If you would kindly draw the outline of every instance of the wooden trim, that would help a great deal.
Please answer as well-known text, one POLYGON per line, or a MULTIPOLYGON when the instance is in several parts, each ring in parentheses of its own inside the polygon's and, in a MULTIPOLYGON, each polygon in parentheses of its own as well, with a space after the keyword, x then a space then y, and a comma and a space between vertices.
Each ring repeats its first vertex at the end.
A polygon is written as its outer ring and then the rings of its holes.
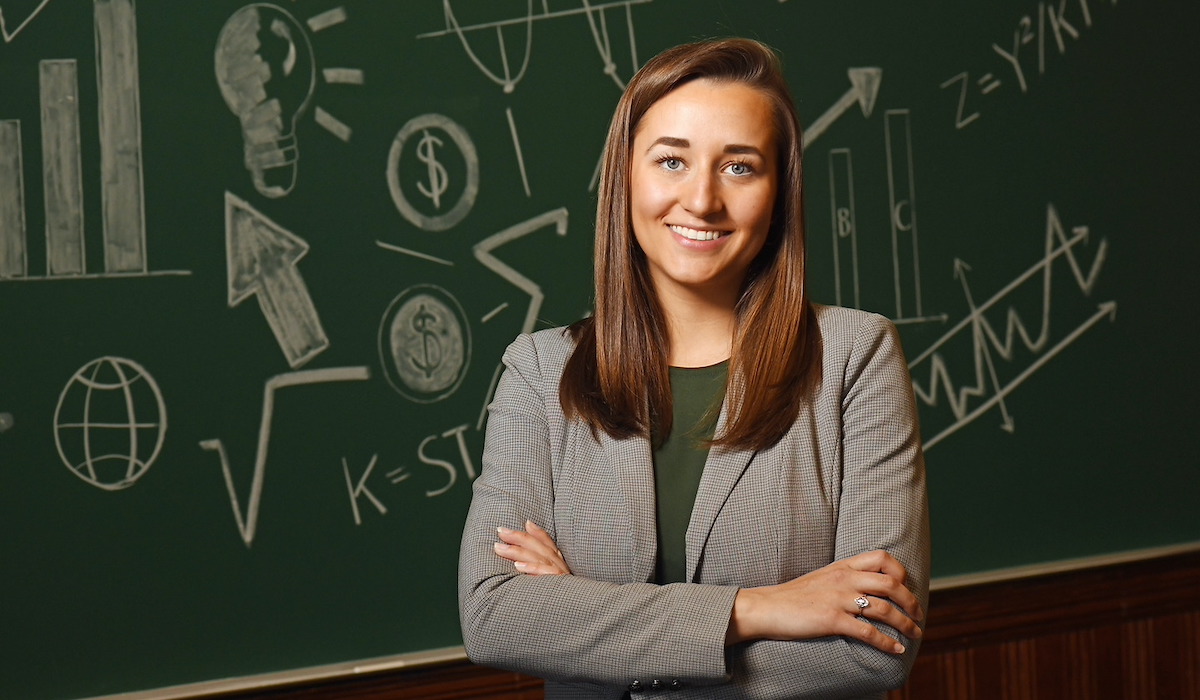
MULTIPOLYGON (((907 687, 890 695, 893 700, 1082 698, 1090 699, 1160 698, 1200 700, 1200 551, 1189 551, 1171 556, 932 591, 926 637, 907 687)), ((244 700, 299 698, 306 700, 427 698, 433 700, 537 700, 542 698, 542 682, 536 678, 459 662, 429 668, 389 671, 355 677, 255 690, 222 696, 244 700)))
POLYGON ((1110 625, 1116 622, 1141 618, 1175 615, 1200 609, 1200 555, 1200 550, 1170 557, 983 585, 932 592, 927 633, 921 653, 974 645, 986 642, 1028 638, 1043 633, 1110 625))
POLYGON ((1200 541, 1083 557, 1051 561, 994 570, 934 578, 931 582, 931 590, 940 590, 1020 579, 1025 579, 1047 575, 1136 562, 1195 552, 1200 552, 1200 541))

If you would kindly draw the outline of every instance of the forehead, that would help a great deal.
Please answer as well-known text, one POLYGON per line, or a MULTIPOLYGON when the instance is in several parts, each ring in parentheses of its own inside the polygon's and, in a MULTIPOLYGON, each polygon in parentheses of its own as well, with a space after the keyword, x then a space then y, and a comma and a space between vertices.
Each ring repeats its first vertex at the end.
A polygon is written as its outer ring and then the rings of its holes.
POLYGON ((723 145, 735 143, 757 146, 766 152, 776 141, 776 129, 773 101, 767 93, 741 82, 698 79, 689 82, 671 91, 650 106, 639 122, 634 137, 635 144, 646 139, 655 140, 663 136, 681 138, 699 143, 710 141, 723 145))

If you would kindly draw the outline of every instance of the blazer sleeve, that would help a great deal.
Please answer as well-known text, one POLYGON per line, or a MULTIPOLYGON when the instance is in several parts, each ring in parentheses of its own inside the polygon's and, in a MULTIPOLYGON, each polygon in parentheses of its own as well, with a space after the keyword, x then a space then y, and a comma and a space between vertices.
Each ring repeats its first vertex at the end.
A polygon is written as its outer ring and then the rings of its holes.
MULTIPOLYGON (((847 361, 824 369, 824 382, 840 381, 842 477, 833 556, 835 561, 880 548, 890 553, 904 565, 908 573, 906 584, 927 611, 930 560, 928 514, 924 464, 916 408, 909 372, 894 324, 879 315, 854 314, 861 317, 847 361)), ((758 641, 730 649, 730 665, 734 685, 727 697, 758 698, 836 698, 883 697, 886 690, 903 686, 917 654, 919 641, 902 639, 907 652, 896 656, 843 637, 827 637, 804 641, 758 641)), ((893 628, 872 622, 889 637, 901 637, 893 628)))
POLYGON ((636 679, 678 680, 684 687, 727 682, 724 637, 737 588, 688 584, 615 583, 574 576, 532 576, 519 573, 492 550, 498 525, 522 530, 528 518, 554 533, 554 440, 562 440, 561 412, 555 409, 548 418, 547 404, 557 407, 558 371, 543 372, 536 345, 529 336, 520 336, 504 354, 505 369, 491 406, 480 475, 476 480, 460 549, 459 591, 461 623, 467 655, 476 663, 524 672, 554 680, 596 683, 624 687, 636 679))

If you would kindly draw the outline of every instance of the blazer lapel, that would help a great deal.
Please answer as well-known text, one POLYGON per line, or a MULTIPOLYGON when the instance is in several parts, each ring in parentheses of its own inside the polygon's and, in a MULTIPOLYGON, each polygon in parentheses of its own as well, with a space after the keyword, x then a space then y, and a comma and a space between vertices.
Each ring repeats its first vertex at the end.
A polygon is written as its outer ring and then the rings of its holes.
MULTIPOLYGON (((717 446, 710 449, 701 479, 686 535, 687 581, 694 582, 701 555, 706 544, 717 516, 756 452, 751 450, 731 449, 717 446)), ((716 430, 717 435, 722 434, 727 418, 728 400, 723 403, 716 430)))
POLYGON ((609 463, 614 470, 623 496, 623 502, 612 506, 626 508, 624 521, 630 523, 629 535, 631 575, 637 581, 649 581, 654 574, 657 548, 656 506, 652 455, 649 441, 641 436, 617 440, 600 431, 600 439, 609 463))

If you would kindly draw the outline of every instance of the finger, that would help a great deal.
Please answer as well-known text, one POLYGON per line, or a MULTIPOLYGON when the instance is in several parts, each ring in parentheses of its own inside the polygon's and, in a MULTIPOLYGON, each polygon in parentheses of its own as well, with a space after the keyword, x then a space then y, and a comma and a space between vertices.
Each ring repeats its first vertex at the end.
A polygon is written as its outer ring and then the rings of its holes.
POLYGON ((888 600, 874 597, 868 596, 868 607, 856 610, 855 615, 875 620, 887 625, 906 637, 913 639, 920 639, 923 635, 923 631, 915 621, 902 612, 888 600))
POLYGON ((887 599, 904 611, 910 617, 916 620, 923 620, 923 611, 915 595, 900 582, 890 576, 883 574, 873 573, 875 574, 865 574, 855 581, 862 593, 887 599))
POLYGON ((871 623, 862 619, 854 618, 850 620, 848 628, 842 635, 864 642, 884 652, 892 654, 899 654, 904 653, 905 649, 904 645, 885 634, 871 623))
POLYGON ((493 545, 495 553, 500 557, 513 562, 521 561, 526 562, 530 561, 533 555, 529 550, 518 546, 500 542, 498 542, 493 545))
POLYGON ((562 558, 553 541, 546 536, 539 537, 531 533, 513 530, 506 528, 496 528, 501 540, 508 544, 525 548, 547 559, 562 558))
POLYGON ((560 554, 555 542, 549 533, 535 523, 527 520, 526 523, 526 529, 528 534, 543 544, 547 549, 556 553, 560 554))
POLYGON ((883 550, 873 550, 844 560, 853 567, 862 571, 876 572, 888 575, 903 584, 907 578, 907 572, 905 568, 894 556, 883 550))
POLYGON ((533 575, 557 575, 565 573, 554 566, 536 563, 520 562, 515 562, 514 565, 516 569, 522 573, 533 575))

